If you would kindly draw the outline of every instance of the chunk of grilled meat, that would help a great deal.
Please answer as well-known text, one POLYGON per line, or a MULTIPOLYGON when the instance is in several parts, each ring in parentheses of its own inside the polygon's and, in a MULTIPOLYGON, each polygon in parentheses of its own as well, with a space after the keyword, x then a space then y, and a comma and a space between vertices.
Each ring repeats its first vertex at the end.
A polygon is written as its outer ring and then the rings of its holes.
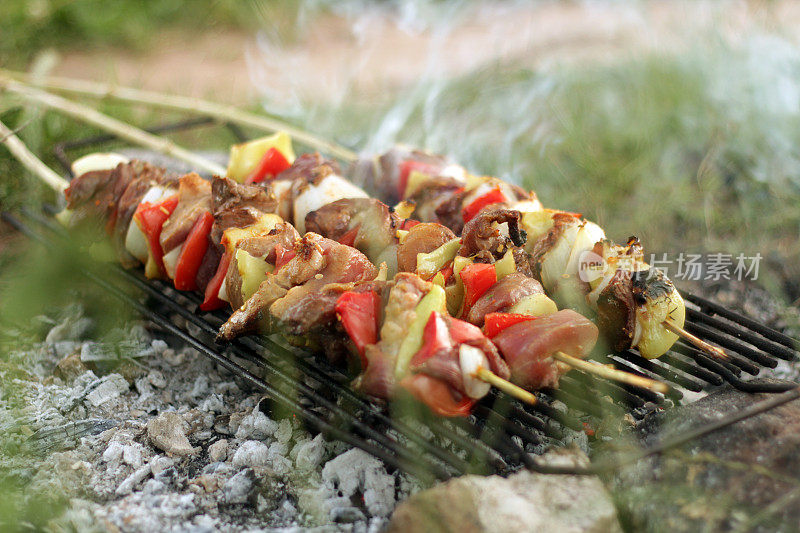
POLYGON ((559 379, 569 368, 552 358, 553 354, 559 351, 584 359, 593 349, 599 334, 598 328, 590 321, 581 315, 571 310, 563 310, 534 320, 517 323, 504 329, 492 339, 510 368, 512 381, 520 386, 531 389, 557 388, 559 379))
POLYGON ((315 234, 309 233, 294 244, 295 256, 287 263, 268 275, 266 280, 261 283, 258 289, 240 308, 236 310, 221 328, 218 337, 222 340, 230 340, 242 334, 257 330, 262 326, 269 330, 270 308, 276 301, 281 300, 277 312, 294 305, 303 305, 306 299, 313 299, 322 287, 330 283, 343 283, 374 279, 377 274, 377 270, 364 255, 351 247, 345 246, 315 234))
POLYGON ((212 184, 195 173, 191 173, 181 177, 179 181, 178 194, 178 203, 175 209, 161 228, 160 241, 162 250, 165 255, 183 243, 199 217, 205 212, 212 212, 212 184))
POLYGON ((241 184, 225 177, 214 177, 212 183, 214 223, 211 236, 213 242, 219 243, 223 233, 226 229, 234 227, 242 228, 252 225, 265 213, 278 213, 277 200, 270 190, 259 185, 241 184))

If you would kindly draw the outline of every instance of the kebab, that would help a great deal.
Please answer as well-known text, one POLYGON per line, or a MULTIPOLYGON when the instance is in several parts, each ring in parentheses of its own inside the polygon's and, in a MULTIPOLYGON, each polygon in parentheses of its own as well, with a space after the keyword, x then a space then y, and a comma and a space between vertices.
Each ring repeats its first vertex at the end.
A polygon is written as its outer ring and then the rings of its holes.
POLYGON ((695 337, 684 330, 685 304, 672 283, 661 271, 651 268, 644 260, 641 244, 633 237, 622 247, 607 240, 602 228, 574 213, 543 209, 535 195, 493 177, 473 176, 443 157, 399 147, 373 160, 362 160, 354 164, 351 171, 352 178, 369 189, 401 200, 400 210, 420 220, 438 222, 457 232, 481 211, 502 208, 518 210, 522 215, 521 228, 527 235, 526 251, 533 255, 532 268, 549 294, 563 305, 584 312, 593 312, 610 347, 616 351, 635 346, 645 358, 654 358, 664 354, 680 336, 716 357, 726 357, 723 351, 695 337))
MULTIPOLYGON (((183 250, 183 244, 177 244, 176 234, 187 235, 187 242, 193 241, 188 236, 192 234, 197 234, 197 228, 206 227, 204 231, 208 232, 208 211, 203 209, 203 197, 209 197, 208 193, 202 195, 201 179, 195 175, 186 175, 179 180, 178 194, 169 195, 169 188, 154 186, 161 198, 168 196, 167 200, 151 205, 143 205, 148 203, 143 201, 142 210, 137 209, 138 217, 134 215, 133 219, 142 230, 147 230, 141 227, 144 213, 155 212, 162 220, 162 234, 155 240, 151 234, 148 242, 157 244, 149 246, 148 273, 151 277, 165 274, 169 277, 173 277, 173 272, 182 270, 178 268, 173 269, 167 259, 172 253, 175 257, 182 258, 185 254, 183 250), (151 259, 155 254, 156 260, 151 259), (174 222, 177 215, 178 221, 174 222), (168 218, 163 220, 164 215, 168 218), (178 201, 174 202, 177 196, 178 201)), ((231 252, 230 245, 237 246, 224 231, 222 241, 226 242, 227 252, 231 252)), ((196 257, 196 272, 202 263, 203 253, 194 252, 190 254, 196 257)), ((87 179, 79 181, 74 188, 80 192, 80 181, 85 181, 92 183, 91 174, 86 173, 87 179)), ((258 196, 249 192, 248 196, 252 198, 258 196)), ((313 294, 314 291, 307 290, 305 294, 313 294)), ((215 185, 224 181, 222 180, 215 180, 215 185)), ((145 196, 154 193, 149 189, 145 196)), ((482 370, 481 375, 486 375, 486 371, 482 370)), ((176 287, 179 281, 176 277, 176 287)), ((227 200, 222 204, 229 204, 227 200)), ((231 278, 226 275, 226 280, 231 278)), ((242 197, 238 193, 237 198, 242 197)))
MULTIPOLYGON (((216 245, 210 238, 214 229, 222 232, 219 244, 222 256, 235 252, 234 258, 243 258, 253 252, 262 256, 267 267, 275 269, 272 297, 273 322, 292 325, 292 331, 307 338, 328 340, 335 336, 323 328, 315 328, 314 317, 330 316, 336 324, 334 304, 338 299, 325 298, 328 290, 334 295, 347 289, 349 293, 356 294, 374 285, 379 291, 388 290, 389 303, 398 298, 392 295, 407 284, 435 287, 408 273, 412 280, 398 279, 388 286, 382 282, 364 285, 375 277, 377 269, 353 248, 310 234, 301 239, 293 227, 275 215, 259 210, 269 205, 269 197, 255 193, 252 185, 238 185, 226 178, 215 178, 214 185, 201 186, 195 173, 176 178, 141 162, 121 162, 112 170, 96 168, 104 161, 119 162, 117 156, 95 156, 77 162, 76 169, 85 170, 66 191, 69 209, 60 218, 69 224, 90 218, 88 212, 107 217, 106 229, 113 235, 122 233, 117 227, 126 221, 137 229, 129 231, 124 253, 145 263, 148 277, 172 278, 178 288, 185 290, 212 286, 208 276, 199 276, 205 259, 216 255, 207 253, 216 245), (123 211, 130 212, 128 206, 113 206, 109 200, 112 190, 140 191, 127 196, 140 199, 132 217, 118 216, 123 211), (223 227, 229 222, 248 216, 253 223, 244 227, 223 227), (218 192, 212 203, 215 215, 228 208, 228 216, 211 217, 208 209, 213 189, 218 192), (175 250, 180 250, 174 265, 167 258, 175 250), (204 249, 195 246, 204 239, 208 243, 204 249), (179 244, 175 235, 185 235, 179 244), (320 301, 333 303, 319 307, 320 301), (138 169, 142 176, 131 176, 138 169), (312 307, 320 309, 315 316, 312 307)), ((399 382, 396 388, 375 388, 375 380, 362 380, 365 392, 385 398, 391 397, 397 388, 412 389, 414 395, 442 414, 464 414, 465 409, 486 393, 486 389, 477 389, 466 378, 443 384, 433 375, 421 376, 428 368, 415 368, 409 361, 390 376, 399 382), (442 405, 445 399, 460 396, 459 411, 442 405), (454 386, 453 394, 443 394, 454 386)), ((508 370, 492 345, 477 328, 447 318, 448 324, 461 334, 451 341, 451 367, 460 369, 460 359, 479 361, 472 366, 491 368, 495 381, 508 375, 508 370)), ((253 272, 248 263, 243 270, 227 268, 226 280, 231 281, 230 271, 240 271, 239 284, 231 283, 226 294, 233 301, 235 293, 246 297, 248 277, 253 272)), ((253 314, 242 320, 247 313, 246 305, 227 322, 237 334, 249 331, 258 317, 253 314)), ((252 306, 254 301, 265 303, 269 291, 261 291, 257 297, 246 300, 252 306)), ((406 358, 415 354, 405 347, 406 358)), ((445 361, 445 354, 439 354, 439 360, 445 361)))

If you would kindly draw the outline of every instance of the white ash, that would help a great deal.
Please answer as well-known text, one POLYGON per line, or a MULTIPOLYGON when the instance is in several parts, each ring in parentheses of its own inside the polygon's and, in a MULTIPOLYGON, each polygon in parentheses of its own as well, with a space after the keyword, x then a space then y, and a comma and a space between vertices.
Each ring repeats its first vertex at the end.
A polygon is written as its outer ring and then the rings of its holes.
POLYGON ((0 428, 6 429, 0 462, 27 475, 29 493, 62 494, 70 503, 53 526, 84 531, 116 529, 127 531, 243 531, 278 528, 284 532, 319 526, 325 531, 380 531, 399 500, 420 489, 412 478, 388 471, 380 461, 361 451, 307 432, 296 419, 273 420, 264 411, 260 396, 238 386, 234 377, 193 350, 169 345, 138 325, 114 334, 121 344, 84 339, 93 325, 73 306, 57 322, 43 316, 40 320, 51 325, 46 341, 27 351, 14 354, 11 359, 25 371, 14 383, 19 390, 15 403, 0 398, 0 428), (56 363, 74 354, 80 355, 77 377, 54 377, 56 363), (27 453, 7 453, 16 447, 27 453))

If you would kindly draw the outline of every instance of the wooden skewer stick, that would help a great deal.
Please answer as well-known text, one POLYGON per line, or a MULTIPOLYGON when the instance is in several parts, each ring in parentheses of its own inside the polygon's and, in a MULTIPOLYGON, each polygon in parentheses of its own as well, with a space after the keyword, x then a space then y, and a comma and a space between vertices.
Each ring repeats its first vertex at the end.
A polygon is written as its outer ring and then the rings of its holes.
POLYGON ((30 87, 12 80, 0 78, 0 88, 37 102, 79 120, 101 128, 129 141, 187 162, 196 168, 201 169, 213 174, 225 175, 226 169, 211 161, 179 146, 167 139, 157 136, 101 113, 88 106, 65 99, 59 96, 30 87))
POLYGON ((220 120, 269 132, 284 131, 297 141, 325 153, 349 162, 355 161, 358 157, 356 153, 340 145, 331 142, 277 119, 244 111, 238 108, 196 98, 161 93, 83 80, 59 77, 45 77, 40 80, 34 79, 27 74, 0 69, 0 75, 54 91, 63 92, 101 99, 110 98, 131 103, 203 115, 220 120))
POLYGON ((9 150, 19 161, 22 165, 58 193, 62 193, 69 186, 69 182, 52 170, 30 151, 27 147, 10 128, 0 121, 0 140, 7 146, 9 150))
POLYGON ((718 347, 712 345, 689 332, 670 319, 666 319, 663 323, 664 327, 675 334, 685 339, 701 350, 716 358, 723 359, 727 359, 728 355, 725 351, 718 347))
POLYGON ((536 404, 538 400, 534 394, 498 376, 486 368, 481 367, 477 371, 475 377, 499 389, 513 397, 531 405, 536 404))
POLYGON ((669 387, 664 383, 644 377, 626 372, 600 364, 590 362, 567 354, 562 352, 556 352, 551 356, 555 359, 570 366, 589 373, 608 379, 648 389, 660 393, 664 394, 669 391, 669 387))

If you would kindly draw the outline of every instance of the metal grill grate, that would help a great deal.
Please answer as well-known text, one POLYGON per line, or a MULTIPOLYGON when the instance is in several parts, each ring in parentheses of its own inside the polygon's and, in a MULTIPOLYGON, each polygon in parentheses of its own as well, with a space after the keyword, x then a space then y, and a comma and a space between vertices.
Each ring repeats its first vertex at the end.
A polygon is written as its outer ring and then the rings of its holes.
MULTIPOLYGON (((215 332, 226 316, 221 312, 203 313, 198 310, 199 300, 196 294, 177 292, 166 283, 148 281, 138 272, 114 268, 113 274, 93 272, 86 274, 143 316, 248 382, 267 396, 273 404, 262 407, 279 409, 300 419, 312 430, 361 448, 383 460, 388 465, 423 478, 443 479, 465 473, 503 473, 522 467, 547 472, 563 472, 576 470, 538 465, 534 455, 546 444, 567 442, 587 425, 593 426, 609 414, 620 417, 628 413, 637 419, 654 410, 668 407, 727 384, 748 392, 781 392, 796 388, 798 384, 765 379, 780 359, 796 362, 798 341, 703 298, 684 293, 687 304, 687 328, 700 337, 723 346, 731 356, 729 361, 714 360, 682 341, 660 359, 646 360, 633 350, 598 357, 599 362, 612 363, 623 370, 665 381, 674 388, 665 396, 634 386, 620 385, 573 371, 562 378, 559 391, 543 391, 539 405, 526 406, 496 391, 487 396, 467 419, 453 420, 424 416, 417 418, 392 416, 386 408, 367 401, 348 386, 349 376, 320 357, 287 346, 275 338, 247 337, 224 347, 214 343, 215 332), (133 285, 140 294, 134 298, 124 288, 133 285)), ((66 235, 46 214, 24 211, 24 221, 6 214, 5 218, 31 236, 57 241, 66 235)), ((58 144, 54 153, 69 172, 69 151, 89 148, 98 149, 115 140, 111 135, 58 144)), ((150 130, 164 132, 216 125, 211 120, 197 120, 150 130)), ((233 129, 234 136, 244 138, 240 131, 233 129)))

